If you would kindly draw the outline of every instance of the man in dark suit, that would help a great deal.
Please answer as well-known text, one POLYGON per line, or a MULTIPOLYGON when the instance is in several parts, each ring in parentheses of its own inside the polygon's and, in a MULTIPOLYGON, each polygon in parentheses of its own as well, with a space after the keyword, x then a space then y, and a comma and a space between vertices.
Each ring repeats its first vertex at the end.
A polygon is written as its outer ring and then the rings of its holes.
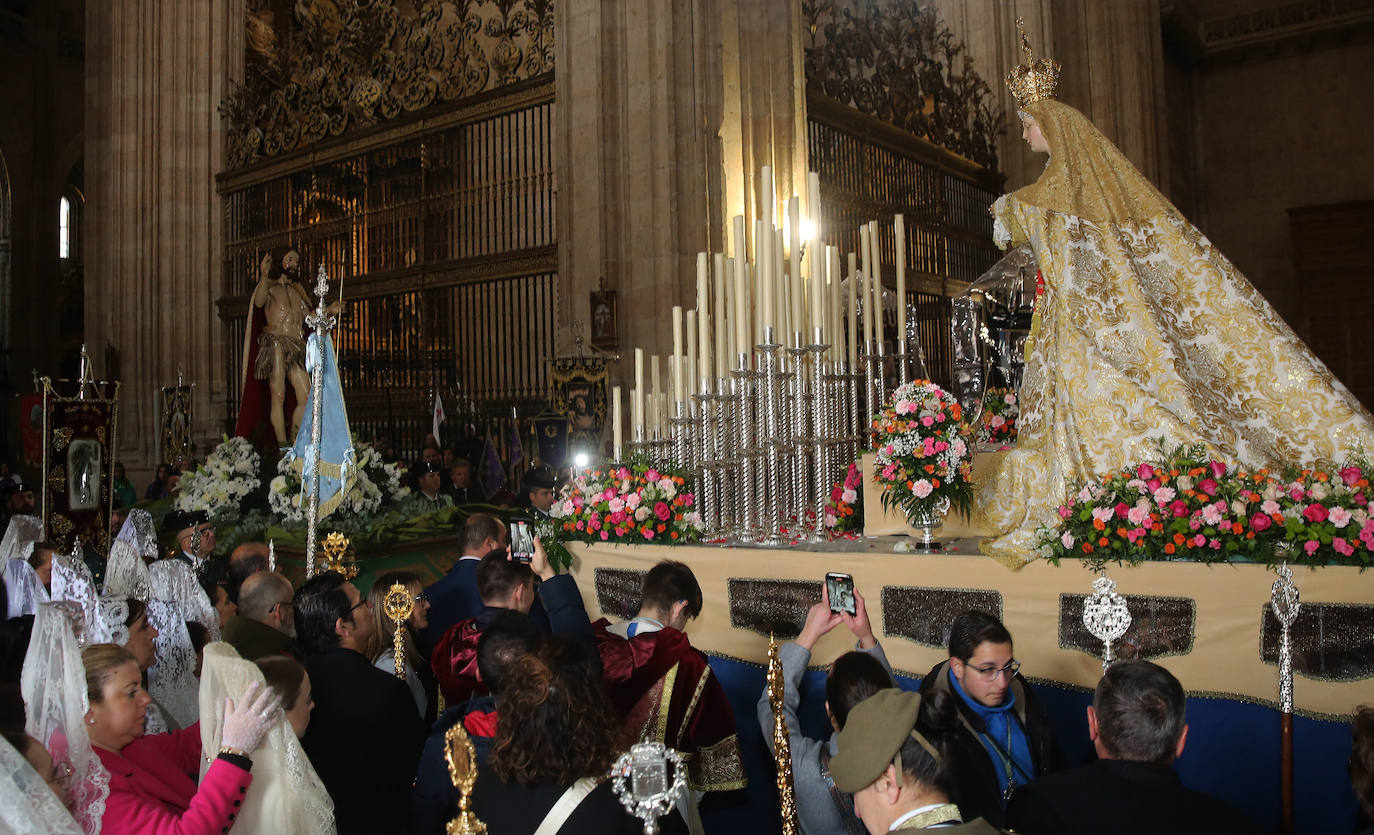
POLYGON ((233 646, 242 658, 252 660, 271 655, 282 654, 297 658, 300 654, 293 639, 295 633, 292 603, 293 593, 292 583, 285 577, 275 572, 261 571, 250 575, 244 580, 239 590, 238 612, 228 618, 223 631, 223 640, 233 646))
POLYGON ((324 572, 304 583, 294 603, 297 631, 311 685, 315 707, 302 745, 335 804, 335 817, 340 835, 411 831, 409 792, 426 730, 406 682, 373 666, 365 652, 375 629, 374 618, 367 601, 353 584, 336 572, 324 572))
POLYGON ((1047 715, 1024 678, 1019 675, 1020 664, 1014 659, 1012 637, 1000 620, 985 612, 970 610, 954 618, 949 639, 949 659, 937 665, 921 682, 920 692, 924 695, 940 689, 953 694, 960 726, 951 743, 954 799, 967 821, 980 816, 996 827, 1005 827, 1005 800, 1010 791, 1058 767, 1059 753, 1047 715))
POLYGON ((1263 829, 1237 809, 1217 799, 1184 787, 1172 765, 1184 749, 1188 730, 1185 720, 1185 697, 1180 682, 1164 668, 1145 660, 1124 660, 1111 666, 1097 685, 1092 706, 1087 709, 1089 733, 1100 759, 1090 765, 1045 776, 1016 790, 1008 807, 1008 824, 1026 835, 1088 833, 1096 835, 1178 833, 1252 833, 1263 829))
POLYGON ((468 517, 461 530, 458 542, 460 557, 448 573, 426 589, 425 594, 430 603, 429 625, 426 631, 427 642, 432 646, 454 623, 476 616, 483 608, 476 581, 477 566, 484 555, 506 545, 506 527, 497 517, 488 513, 475 513, 468 517))
POLYGON ((215 556, 216 536, 214 527, 210 524, 207 513, 203 511, 173 511, 163 519, 163 532, 175 540, 176 550, 172 558, 180 560, 190 566, 199 581, 204 585, 211 586, 228 583, 228 570, 225 562, 215 556))

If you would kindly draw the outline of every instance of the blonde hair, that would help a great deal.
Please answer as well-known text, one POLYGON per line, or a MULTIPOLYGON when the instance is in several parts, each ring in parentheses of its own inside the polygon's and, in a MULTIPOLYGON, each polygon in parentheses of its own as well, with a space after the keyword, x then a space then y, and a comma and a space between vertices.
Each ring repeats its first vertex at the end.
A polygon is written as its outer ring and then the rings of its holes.
POLYGON ((103 702, 103 687, 113 675, 115 670, 127 663, 134 663, 137 667, 137 661, 131 652, 124 647, 110 643, 90 645, 82 653, 82 659, 85 670, 88 700, 92 705, 103 702))
MULTIPOLYGON (((405 586, 412 595, 419 595, 424 589, 423 581, 416 573, 403 570, 394 570, 378 575, 370 589, 368 597, 375 624, 369 656, 375 662, 385 652, 394 652, 393 636, 398 626, 385 611, 384 600, 392 585, 399 583, 405 586)), ((410 630, 406 627, 403 636, 407 664, 414 670, 422 660, 410 634, 410 630)))

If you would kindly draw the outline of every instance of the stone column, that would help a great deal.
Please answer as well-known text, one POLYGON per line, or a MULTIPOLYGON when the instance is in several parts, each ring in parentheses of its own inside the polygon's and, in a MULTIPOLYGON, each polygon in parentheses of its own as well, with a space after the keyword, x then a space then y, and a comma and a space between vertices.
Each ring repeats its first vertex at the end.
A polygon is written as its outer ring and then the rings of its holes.
POLYGON ((132 474, 152 468, 158 451, 158 388, 175 381, 179 366, 195 384, 193 436, 201 457, 217 442, 225 424, 224 333, 211 301, 220 294, 223 208, 214 180, 223 165, 223 134, 217 110, 231 78, 242 78, 243 0, 207 0, 192 7, 174 0, 128 0, 117 3, 91 3, 87 10, 86 113, 86 335, 98 373, 122 379, 118 455, 132 474), (117 367, 107 367, 106 356, 117 358, 117 367))
MULTIPOLYGON (((560 347, 572 346, 571 321, 588 325, 588 293, 601 283, 619 292, 621 353, 636 347, 665 354, 671 351, 671 331, 666 327, 672 305, 694 306, 695 252, 722 250, 731 216, 758 212, 758 168, 773 165, 780 203, 794 192, 805 194, 805 103, 799 5, 759 4, 750 0, 566 0, 557 4, 557 85, 560 223, 560 347)), ((628 382, 632 371, 623 363, 611 376, 628 382)))
POLYGON ((1014 102, 1004 83, 1008 70, 1022 60, 1016 32, 1016 17, 1024 17, 1034 53, 1056 59, 1063 65, 1058 98, 1080 110, 1119 147, 1143 174, 1168 194, 1168 153, 1163 53, 1158 0, 1123 3, 1084 3, 1068 0, 935 0, 936 9, 955 35, 966 43, 975 67, 999 98, 1006 112, 1006 131, 998 147, 999 161, 1010 191, 1033 182, 1043 169, 1044 156, 1030 152, 1021 138, 1014 102))

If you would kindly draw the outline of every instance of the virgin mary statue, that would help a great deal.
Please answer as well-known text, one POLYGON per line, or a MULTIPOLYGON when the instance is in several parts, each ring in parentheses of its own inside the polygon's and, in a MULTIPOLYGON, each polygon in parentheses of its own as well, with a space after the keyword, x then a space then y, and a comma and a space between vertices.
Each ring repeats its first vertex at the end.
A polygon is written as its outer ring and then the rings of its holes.
POLYGON ((1045 171, 1034 184, 999 198, 992 207, 995 240, 1000 248, 1028 246, 1045 281, 1027 342, 1018 445, 983 471, 975 505, 975 523, 994 537, 982 543, 983 551, 1013 565, 1035 558, 1039 529, 1058 525, 1057 509, 1080 484, 1155 457, 1157 437, 1171 445, 1203 443, 1215 458, 1252 467, 1337 462, 1355 447, 1374 451, 1374 419, 1300 340, 1242 274, 1079 111, 1054 99, 1060 64, 1044 58, 1032 61, 1030 46, 1022 34, 1026 63, 1015 68, 1008 79, 1030 148, 1050 155, 1045 171))

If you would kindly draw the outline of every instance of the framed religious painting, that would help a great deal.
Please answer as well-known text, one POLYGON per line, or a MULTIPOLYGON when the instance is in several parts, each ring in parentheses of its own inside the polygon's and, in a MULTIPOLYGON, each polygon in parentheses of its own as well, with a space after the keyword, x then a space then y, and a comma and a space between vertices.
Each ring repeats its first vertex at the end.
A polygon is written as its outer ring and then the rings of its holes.
POLYGON ((590 307, 591 325, 590 344, 597 349, 614 351, 618 348, 617 320, 617 295, 615 290, 598 290, 590 293, 590 307))
POLYGON ((48 539, 61 551, 70 551, 76 538, 102 552, 107 552, 110 544, 109 523, 113 491, 111 474, 117 434, 119 382, 81 380, 76 397, 61 396, 46 377, 43 382, 43 428, 41 514, 48 539))
POLYGON ((194 384, 183 384, 179 381, 176 386, 166 386, 161 389, 162 399, 160 418, 161 436, 162 462, 172 464, 192 457, 191 429, 192 421, 192 399, 194 384))
POLYGON ((552 393, 549 405, 552 412, 564 416, 567 421, 570 448, 579 450, 586 449, 595 450, 600 448, 600 439, 608 411, 607 394, 607 371, 605 362, 600 356, 569 356, 552 359, 551 377, 552 393))

